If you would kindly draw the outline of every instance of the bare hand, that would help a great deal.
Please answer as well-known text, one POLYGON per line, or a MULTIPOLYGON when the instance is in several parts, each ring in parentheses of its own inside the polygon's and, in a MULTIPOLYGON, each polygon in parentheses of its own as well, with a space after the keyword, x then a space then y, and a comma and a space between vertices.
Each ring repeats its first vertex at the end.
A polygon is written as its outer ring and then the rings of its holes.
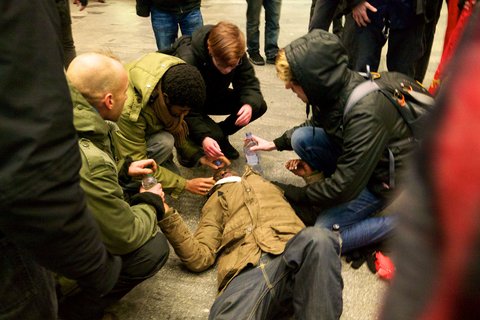
POLYGON ((269 151, 276 150, 276 147, 273 141, 268 141, 259 137, 252 135, 253 140, 257 142, 257 145, 250 148, 250 150, 255 151, 269 151))
POLYGON ((189 180, 187 180, 185 189, 190 192, 194 194, 202 195, 206 195, 214 185, 215 181, 212 176, 208 178, 196 178, 189 180))
POLYGON ((157 166, 156 162, 152 159, 147 159, 145 160, 141 160, 132 162, 129 167, 128 171, 128 175, 131 176, 140 176, 153 173, 157 170, 157 166))
POLYGON ((150 192, 155 194, 161 197, 164 205, 164 210, 166 213, 169 209, 169 207, 165 200, 165 194, 163 190, 162 185, 159 183, 158 183, 151 188, 147 190, 142 187, 140 187, 140 193, 146 192, 150 192))
POLYGON ((302 177, 310 176, 313 172, 314 171, 310 166, 309 164, 304 161, 300 159, 293 159, 286 162, 285 167, 290 171, 296 175, 302 177))
POLYGON ((79 9, 79 11, 83 11, 85 9, 87 5, 82 5, 80 0, 73 0, 73 4, 77 5, 77 7, 81 7, 79 9))
POLYGON ((230 160, 224 156, 219 157, 215 159, 216 158, 211 158, 207 156, 204 156, 199 159, 200 164, 211 168, 215 170, 228 166, 231 164, 230 160), (219 165, 217 165, 213 162, 216 160, 220 160, 221 164, 219 165))
POLYGON ((216 140, 213 139, 209 137, 206 137, 202 142, 202 146, 205 153, 208 157, 213 159, 218 158, 224 156, 219 145, 216 140))
POLYGON ((364 1, 353 8, 352 12, 352 16, 354 20, 359 27, 366 27, 368 23, 370 23, 371 22, 368 16, 368 14, 367 10, 369 10, 373 12, 377 12, 377 9, 370 4, 366 1, 364 1))
POLYGON ((237 114, 238 117, 235 123, 236 126, 240 126, 241 127, 246 126, 250 122, 252 114, 252 107, 248 104, 244 104, 240 109, 237 114))

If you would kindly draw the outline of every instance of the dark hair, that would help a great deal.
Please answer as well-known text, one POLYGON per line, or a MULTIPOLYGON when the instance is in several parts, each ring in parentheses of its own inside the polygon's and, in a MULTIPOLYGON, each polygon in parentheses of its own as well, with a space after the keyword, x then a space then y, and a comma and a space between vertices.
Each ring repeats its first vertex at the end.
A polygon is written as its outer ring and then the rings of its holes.
POLYGON ((168 100, 171 105, 187 106, 193 109, 199 109, 203 107, 206 97, 206 90, 204 81, 202 76, 196 67, 186 64, 179 64, 174 66, 173 66, 166 71, 162 78, 161 85, 162 92, 168 96, 168 100))

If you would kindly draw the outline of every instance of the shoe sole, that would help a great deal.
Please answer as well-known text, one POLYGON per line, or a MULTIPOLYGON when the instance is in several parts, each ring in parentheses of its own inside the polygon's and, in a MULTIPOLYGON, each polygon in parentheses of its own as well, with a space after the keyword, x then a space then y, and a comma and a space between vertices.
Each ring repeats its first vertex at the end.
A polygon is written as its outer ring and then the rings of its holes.
POLYGON ((258 66, 265 65, 265 62, 261 62, 255 61, 250 58, 249 57, 250 62, 254 64, 255 65, 260 65, 258 66))

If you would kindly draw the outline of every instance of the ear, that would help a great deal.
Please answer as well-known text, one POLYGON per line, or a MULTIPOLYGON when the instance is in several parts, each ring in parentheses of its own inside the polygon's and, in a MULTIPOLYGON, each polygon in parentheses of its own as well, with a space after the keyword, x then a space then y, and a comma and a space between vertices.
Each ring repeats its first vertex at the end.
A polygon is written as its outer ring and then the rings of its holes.
POLYGON ((113 106, 113 94, 111 93, 107 93, 102 99, 102 101, 106 109, 111 110, 112 110, 113 106))

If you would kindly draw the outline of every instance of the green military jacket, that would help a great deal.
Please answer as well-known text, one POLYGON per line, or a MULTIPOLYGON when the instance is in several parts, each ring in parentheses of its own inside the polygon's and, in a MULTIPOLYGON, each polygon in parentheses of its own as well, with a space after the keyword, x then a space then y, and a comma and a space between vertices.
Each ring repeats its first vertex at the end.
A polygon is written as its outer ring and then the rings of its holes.
POLYGON ((219 185, 203 207, 200 221, 196 232, 192 234, 179 214, 173 210, 167 212, 166 217, 159 221, 159 225, 183 263, 192 271, 200 272, 213 265, 218 255, 218 290, 222 290, 244 267, 258 265, 261 253, 265 252, 277 255, 283 253, 286 243, 296 234, 305 227, 285 198, 282 191, 276 186, 263 178, 249 168, 238 182, 232 182, 219 185))
MULTIPOLYGON (((164 130, 164 126, 160 122, 157 117, 150 102, 151 95, 164 74, 171 67, 185 62, 179 58, 155 52, 144 55, 144 56, 126 65, 129 76, 128 96, 121 116, 117 123, 119 128, 117 132, 119 146, 118 151, 122 157, 130 156, 134 160, 147 159, 147 148, 146 139, 151 135, 164 130)), ((182 156, 196 162, 203 154, 203 150, 187 139, 180 147, 182 156)))
POLYGON ((146 204, 131 206, 123 199, 123 191, 118 181, 117 165, 111 137, 110 126, 101 117, 95 108, 91 106, 77 90, 71 87, 72 98, 74 105, 74 124, 78 134, 82 161, 82 166, 80 172, 80 185, 86 194, 87 204, 100 228, 104 244, 112 254, 121 255, 129 253, 137 249, 154 236, 159 230, 157 224, 156 211, 153 206, 146 204))

